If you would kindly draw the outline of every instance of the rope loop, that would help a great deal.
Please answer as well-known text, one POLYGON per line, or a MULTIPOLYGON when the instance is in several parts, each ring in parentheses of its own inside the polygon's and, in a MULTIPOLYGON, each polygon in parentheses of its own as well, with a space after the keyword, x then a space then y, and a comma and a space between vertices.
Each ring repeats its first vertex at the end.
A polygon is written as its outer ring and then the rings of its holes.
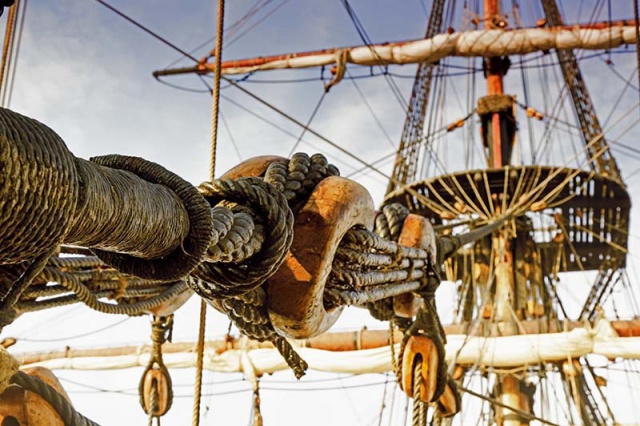
POLYGON ((267 234, 260 250, 252 256, 239 263, 222 265, 204 261, 193 274, 205 281, 193 287, 196 292, 207 299, 217 299, 241 295, 259 286, 271 276, 280 266, 284 260, 292 241, 294 217, 284 195, 273 186, 259 178, 251 177, 245 177, 234 180, 219 180, 203 183, 199 188, 212 208, 220 204, 235 203, 249 210, 254 221, 261 221, 267 234))
POLYGON ((276 161, 270 164, 265 172, 264 181, 270 183, 284 194, 295 215, 298 212, 304 203, 315 188, 322 180, 330 176, 339 176, 339 171, 334 165, 330 164, 324 155, 317 153, 309 157, 308 154, 299 152, 294 154, 290 160, 286 161, 276 161))
POLYGON ((173 191, 183 203, 189 217, 189 230, 187 235, 180 246, 167 255, 156 259, 144 259, 125 254, 109 252, 102 250, 94 249, 95 254, 107 264, 119 270, 142 278, 166 281, 173 281, 182 278, 188 274, 203 260, 212 238, 213 227, 209 206, 195 187, 175 174, 159 165, 140 158, 115 155, 108 155, 90 159, 94 163, 106 167, 128 171, 149 182, 165 186, 173 191))

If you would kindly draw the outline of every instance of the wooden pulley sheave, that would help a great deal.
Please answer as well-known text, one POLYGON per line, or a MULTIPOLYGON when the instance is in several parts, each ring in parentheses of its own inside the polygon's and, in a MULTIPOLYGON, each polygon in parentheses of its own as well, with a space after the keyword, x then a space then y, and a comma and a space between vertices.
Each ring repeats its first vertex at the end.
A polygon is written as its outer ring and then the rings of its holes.
POLYGON ((449 377, 443 393, 438 399, 437 404, 439 410, 441 414, 445 417, 453 416, 459 412, 461 407, 461 403, 460 396, 456 388, 456 384, 453 378, 449 377))
POLYGON ((437 387, 437 371, 440 361, 437 348, 432 339, 424 335, 415 335, 410 336, 405 346, 402 358, 402 371, 400 386, 411 399, 414 395, 413 391, 416 377, 414 375, 417 364, 421 364, 420 373, 421 384, 420 389, 420 400, 427 403, 432 401, 437 387))
MULTIPOLYGON (((325 289, 338 247, 346 233, 356 227, 372 230, 376 214, 371 196, 365 188, 356 182, 336 176, 329 176, 320 181, 297 212, 293 229, 293 240, 285 261, 275 274, 268 279, 267 291, 268 311, 271 322, 279 334, 292 338, 309 338, 323 333, 333 325, 343 310, 342 306, 328 308, 324 303, 325 289)), ((429 253, 428 265, 435 264, 436 236, 431 224, 426 218, 410 213, 405 219, 398 242, 402 246, 423 249, 429 253)), ((265 155, 248 160, 233 168, 223 175, 223 179, 263 175, 271 163, 287 159, 265 155)), ((394 297, 394 309, 397 315, 408 318, 416 314, 421 299, 409 293, 394 297)))
POLYGON ((435 402, 442 416, 447 417, 455 415, 460 409, 460 398, 454 379, 448 376, 442 394, 436 397, 438 374, 438 368, 444 360, 440 360, 437 348, 432 339, 424 335, 414 335, 409 337, 403 352, 400 385, 409 398, 414 398, 414 388, 416 379, 420 380, 419 400, 426 403, 435 402), (417 364, 420 364, 420 374, 419 379, 415 373, 417 364))
POLYGON ((171 380, 166 368, 155 366, 146 370, 142 378, 141 385, 141 404, 145 413, 153 417, 160 417, 167 413, 172 404, 171 380))
MULTIPOLYGON (((4 392, 0 394, 0 425, 23 426, 64 426, 64 423, 57 411, 47 402, 40 396, 17 385, 11 385, 6 388, 4 392)), ((69 398, 59 381, 51 371, 42 367, 36 367, 22 371, 29 375, 36 377, 48 384, 69 401, 69 398)))

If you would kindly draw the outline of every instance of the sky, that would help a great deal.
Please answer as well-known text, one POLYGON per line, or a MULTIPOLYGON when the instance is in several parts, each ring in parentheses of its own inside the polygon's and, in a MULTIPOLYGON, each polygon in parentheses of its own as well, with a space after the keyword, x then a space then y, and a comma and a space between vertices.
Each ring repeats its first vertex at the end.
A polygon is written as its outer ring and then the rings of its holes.
MULTIPOLYGON (((30 0, 10 108, 41 121, 56 131, 75 155, 83 158, 112 153, 137 156, 159 163, 196 185, 208 179, 211 138, 211 100, 205 83, 195 76, 165 78, 174 88, 155 80, 151 72, 171 66, 191 66, 181 55, 94 1, 64 0, 56 1, 30 0)), ((366 162, 373 162, 394 152, 404 121, 404 112, 384 77, 343 81, 324 97, 320 70, 272 72, 251 76, 243 86, 305 123, 322 97, 322 102, 310 126, 366 162), (310 83, 286 82, 310 78, 310 83)), ((362 44, 340 1, 274 0, 237 32, 226 36, 223 60, 362 44)), ((355 378, 312 372, 299 385, 309 387, 334 387, 338 390, 315 392, 271 390, 262 392, 263 415, 267 424, 367 425, 377 424, 383 398, 387 405, 383 420, 397 416, 406 402, 398 395, 391 416, 389 407, 394 394, 393 377, 385 395, 385 376, 355 378), (376 384, 349 392, 350 385, 376 384)), ((149 320, 145 318, 126 319, 95 313, 80 305, 21 317, 2 334, 23 337, 14 352, 71 347, 113 346, 148 342, 149 320)), ((288 156, 302 130, 223 82, 216 176, 251 156, 269 154, 288 156)), ((109 3, 186 51, 205 43, 193 53, 196 58, 206 55, 213 45, 216 22, 214 1, 114 0, 109 3)), ((114 372, 58 372, 79 411, 101 424, 145 424, 146 420, 134 395, 141 369, 114 372), (127 391, 123 394, 98 392, 86 386, 127 391)), ((383 42, 422 37, 431 2, 425 0, 353 0, 352 5, 372 41, 383 42)), ((250 387, 237 375, 205 374, 204 394, 217 394, 204 397, 202 424, 243 425, 249 423, 250 387), (243 392, 217 395, 232 390, 243 392)), ((612 54, 613 65, 604 65, 601 56, 584 62, 590 73, 587 80, 599 113, 607 116, 615 108, 625 112, 638 101, 628 93, 618 100, 620 80, 609 67, 628 79, 635 64, 635 54, 612 54)), ((172 371, 178 396, 171 411, 162 421, 166 426, 190 423, 193 370, 172 371)), ((362 166, 306 133, 298 150, 324 153, 348 176, 362 166)), ((199 301, 194 298, 176 314, 175 341, 196 339, 199 301)), ((386 328, 362 310, 348 309, 335 329, 386 328)), ((638 160, 622 150, 617 155, 633 196, 637 196, 638 160)), ((380 204, 386 185, 385 179, 373 173, 358 173, 353 176, 370 190, 376 204, 380 204)), ((406 100, 411 90, 413 66, 395 68, 393 82, 406 100)), ((228 3, 225 13, 227 27, 241 19, 255 1, 237 0, 228 3)), ((229 324, 226 317, 209 309, 206 337, 214 338, 225 333, 229 324)), ((443 106, 450 121, 466 115, 463 88, 459 96, 443 106)), ((454 136, 451 143, 440 152, 452 168, 459 166, 460 149, 454 136)), ((297 389, 288 371, 264 379, 274 388, 297 389)), ((443 286, 439 299, 444 320, 451 317, 452 286, 443 286)), ((586 22, 592 1, 585 1, 564 10, 567 14, 586 22)), ((614 2, 612 18, 632 17, 631 2, 614 2)), ((637 129, 637 111, 621 120, 637 129)), ((615 137, 628 126, 620 123, 611 129, 615 137)), ((619 140, 634 145, 633 131, 619 140)), ((366 75, 370 70, 349 69, 353 75, 366 75)), ((380 166, 384 173, 391 173, 389 160, 380 166)), ((537 13, 525 3, 523 12, 537 13)), ((453 28, 460 28, 460 19, 453 19, 453 28)), ((204 82, 210 85, 213 78, 205 75, 204 82)), ((515 73, 511 84, 520 84, 515 73)))

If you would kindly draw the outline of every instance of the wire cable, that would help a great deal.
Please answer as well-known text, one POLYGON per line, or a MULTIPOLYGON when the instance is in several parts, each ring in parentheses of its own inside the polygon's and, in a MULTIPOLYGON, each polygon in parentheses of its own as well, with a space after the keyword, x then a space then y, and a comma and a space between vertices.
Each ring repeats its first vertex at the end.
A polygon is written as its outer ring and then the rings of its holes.
POLYGON ((140 29, 178 52, 197 63, 199 61, 189 53, 180 48, 155 32, 151 30, 137 21, 122 12, 103 0, 95 0, 95 1, 140 29))

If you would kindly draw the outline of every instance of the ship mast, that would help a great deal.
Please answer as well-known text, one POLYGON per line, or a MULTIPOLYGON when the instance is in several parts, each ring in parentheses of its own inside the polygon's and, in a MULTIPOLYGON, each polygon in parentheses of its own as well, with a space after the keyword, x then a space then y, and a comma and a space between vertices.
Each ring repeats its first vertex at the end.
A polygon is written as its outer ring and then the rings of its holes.
MULTIPOLYGON (((277 55, 223 62, 221 66, 224 73, 232 75, 256 71, 334 65, 339 69, 351 64, 366 66, 415 63, 419 64, 393 172, 384 204, 399 203, 445 229, 451 224, 491 222, 507 213, 513 218, 507 226, 469 247, 464 248, 452 260, 447 279, 461 283, 459 296, 463 331, 470 334, 478 327, 485 337, 511 336, 527 332, 523 324, 532 319, 540 327, 535 333, 550 332, 557 316, 552 305, 553 280, 562 272, 599 270, 599 275, 584 308, 588 318, 608 290, 618 281, 614 279, 625 261, 630 200, 597 119, 572 49, 606 49, 637 42, 636 21, 604 22, 564 27, 554 0, 542 0, 549 28, 508 29, 505 16, 500 13, 500 0, 484 0, 484 30, 440 34, 444 0, 434 0, 425 39, 277 55), (509 56, 556 49, 583 135, 592 171, 541 165, 533 157, 531 165, 513 166, 512 155, 516 141, 515 97, 504 93, 504 78, 510 67, 509 56), (486 170, 467 170, 430 178, 416 175, 423 137, 422 132, 435 63, 446 56, 482 56, 488 94, 479 99, 476 111, 480 119, 486 164, 486 170), (550 226, 533 223, 540 218, 555 221, 550 226), (484 299, 476 304, 477 293, 484 299)), ((501 426, 527 426, 533 412, 534 385, 519 377, 486 369, 490 373, 495 423, 501 426)), ((572 362, 560 374, 569 377, 576 389, 574 401, 585 424, 597 423, 598 409, 578 365, 572 362)), ((207 74, 214 68, 205 59, 193 67, 155 71, 155 77, 189 73, 207 74)))
MULTIPOLYGON (((478 113, 481 117, 483 141, 488 148, 488 168, 498 169, 509 165, 515 134, 515 119, 513 113, 513 98, 504 94, 504 76, 508 70, 509 62, 508 57, 497 56, 484 59, 484 66, 487 83, 487 96, 479 100, 478 113)), ((501 331, 505 334, 518 334, 513 313, 517 314, 514 277, 514 252, 513 247, 514 239, 509 230, 502 228, 492 235, 493 261, 495 273, 495 293, 491 312, 492 320, 501 325, 501 331)), ((505 405, 527 413, 531 412, 530 386, 523 380, 509 374, 499 374, 493 389, 494 398, 505 405)), ((500 14, 499 0, 484 0, 484 21, 486 30, 506 27, 506 23, 500 14)), ((498 426, 517 426, 528 425, 529 421, 512 410, 494 404, 495 421, 498 426)), ((496 194, 495 208, 498 213, 501 208, 501 198, 508 194, 496 194)))

